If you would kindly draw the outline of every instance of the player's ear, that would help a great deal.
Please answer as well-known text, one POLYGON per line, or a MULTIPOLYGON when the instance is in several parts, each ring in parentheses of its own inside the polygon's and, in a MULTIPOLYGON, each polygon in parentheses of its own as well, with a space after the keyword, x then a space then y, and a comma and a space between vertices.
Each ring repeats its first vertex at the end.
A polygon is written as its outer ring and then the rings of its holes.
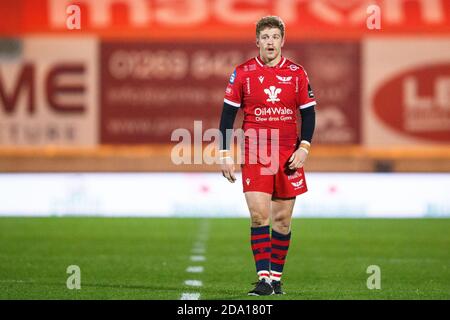
POLYGON ((285 37, 282 38, 281 47, 283 47, 285 42, 285 37))
POLYGON ((260 47, 259 40, 260 39, 256 38, 256 46, 259 48, 260 47))

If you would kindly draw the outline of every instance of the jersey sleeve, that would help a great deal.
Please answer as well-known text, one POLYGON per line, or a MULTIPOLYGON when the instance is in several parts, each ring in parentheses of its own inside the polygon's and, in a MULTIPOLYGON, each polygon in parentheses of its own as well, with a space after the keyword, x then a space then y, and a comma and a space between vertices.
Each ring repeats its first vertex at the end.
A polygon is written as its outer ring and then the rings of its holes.
POLYGON ((307 74, 305 70, 301 70, 300 78, 299 83, 300 81, 299 89, 297 93, 297 104, 300 110, 301 109, 305 109, 309 107, 317 105, 316 104, 316 102, 314 94, 307 74))
POLYGON ((241 106, 243 94, 242 96, 242 83, 240 79, 240 73, 238 69, 235 69, 232 75, 231 76, 225 92, 225 95, 224 102, 234 107, 238 108, 241 106))

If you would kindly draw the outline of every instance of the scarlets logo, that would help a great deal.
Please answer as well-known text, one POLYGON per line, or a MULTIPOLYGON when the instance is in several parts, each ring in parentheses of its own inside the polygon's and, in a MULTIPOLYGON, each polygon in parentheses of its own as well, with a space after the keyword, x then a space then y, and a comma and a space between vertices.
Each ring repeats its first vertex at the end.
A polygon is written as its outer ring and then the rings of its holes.
POLYGON ((296 189, 303 187, 303 179, 299 180, 301 181, 295 182, 291 182, 292 186, 296 189))
POLYGON ((291 79, 292 81, 292 76, 285 77, 279 76, 277 75, 276 77, 279 81, 280 84, 290 84, 291 79))

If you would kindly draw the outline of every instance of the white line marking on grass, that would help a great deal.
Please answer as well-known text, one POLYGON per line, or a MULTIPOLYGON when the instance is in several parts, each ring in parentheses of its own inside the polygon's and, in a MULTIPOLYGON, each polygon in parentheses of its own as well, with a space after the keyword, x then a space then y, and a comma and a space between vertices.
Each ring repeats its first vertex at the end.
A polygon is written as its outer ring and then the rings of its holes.
POLYGON ((182 293, 181 299, 179 300, 198 300, 200 297, 200 293, 182 293))
MULTIPOLYGON (((206 220, 204 220, 201 225, 196 239, 191 250, 192 254, 189 260, 198 262, 206 260, 205 256, 206 248, 205 242, 207 242, 209 235, 209 222, 206 220)), ((200 297, 200 293, 194 293, 182 293, 180 300, 199 300, 200 297)), ((201 273, 205 270, 203 266, 188 266, 185 272, 192 273, 201 273)), ((200 280, 185 280, 184 283, 185 285, 193 287, 202 287, 204 283, 200 280)))
POLYGON ((206 239, 204 240, 198 240, 198 241, 194 243, 193 247, 199 247, 203 248, 205 247, 204 242, 205 241, 206 241, 206 239))
POLYGON ((33 281, 17 280, 10 280, 4 279, 6 280, 0 280, 0 283, 32 283, 33 281))
POLYGON ((203 266, 189 266, 186 270, 186 272, 195 273, 200 273, 204 271, 204 270, 203 266))
POLYGON ((197 238, 198 241, 203 241, 207 240, 208 236, 208 234, 206 231, 205 233, 201 233, 197 238))
POLYGON ((194 255, 190 257, 190 260, 193 261, 204 261, 206 260, 204 256, 200 255, 194 255))
POLYGON ((192 251, 192 253, 199 254, 203 254, 205 253, 205 249, 203 248, 193 248, 192 251))
POLYGON ((204 285, 203 284, 202 281, 198 280, 187 280, 183 283, 185 283, 185 285, 196 287, 200 287, 204 285))

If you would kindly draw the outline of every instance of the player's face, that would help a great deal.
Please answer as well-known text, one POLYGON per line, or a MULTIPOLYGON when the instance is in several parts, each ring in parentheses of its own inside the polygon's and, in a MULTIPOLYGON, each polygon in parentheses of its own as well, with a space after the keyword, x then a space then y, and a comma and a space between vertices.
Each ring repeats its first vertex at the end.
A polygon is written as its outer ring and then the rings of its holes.
POLYGON ((261 31, 258 38, 256 42, 257 46, 260 50, 260 56, 266 63, 278 59, 281 55, 281 49, 284 44, 284 40, 281 34, 281 30, 277 28, 266 28, 261 31))

